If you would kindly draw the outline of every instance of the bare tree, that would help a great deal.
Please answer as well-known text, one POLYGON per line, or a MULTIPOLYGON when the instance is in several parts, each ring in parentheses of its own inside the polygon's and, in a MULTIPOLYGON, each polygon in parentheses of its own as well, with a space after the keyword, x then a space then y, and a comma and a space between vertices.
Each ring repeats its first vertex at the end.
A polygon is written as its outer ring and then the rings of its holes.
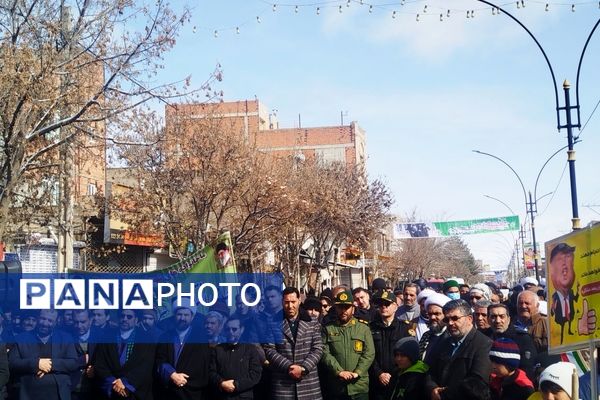
POLYGON ((293 199, 289 194, 286 178, 278 164, 246 142, 238 130, 217 115, 199 121, 182 114, 174 116, 177 122, 165 128, 157 117, 145 119, 138 115, 140 121, 136 126, 136 137, 157 143, 154 147, 120 146, 119 155, 135 179, 130 190, 121 196, 113 198, 113 207, 118 217, 129 224, 130 228, 140 232, 157 231, 164 235, 166 241, 180 259, 186 255, 186 244, 191 241, 197 247, 202 247, 211 235, 226 230, 232 231, 238 257, 249 259, 265 249, 265 243, 272 242, 279 233, 279 228, 289 216, 293 199))
MULTIPOLYGON (((23 199, 41 198, 36 191, 42 178, 52 176, 56 179, 62 161, 58 150, 66 144, 80 149, 91 143, 99 145, 115 139, 107 135, 105 121, 116 122, 123 114, 152 99, 165 101, 186 94, 194 94, 187 79, 177 83, 155 84, 156 73, 162 68, 162 55, 174 45, 178 31, 190 16, 185 8, 176 13, 165 1, 89 0, 58 1, 48 0, 16 0, 0 4, 0 240, 9 225, 9 210, 15 206, 22 206, 23 199)), ((27 206, 21 210, 39 211, 35 207, 27 206)))

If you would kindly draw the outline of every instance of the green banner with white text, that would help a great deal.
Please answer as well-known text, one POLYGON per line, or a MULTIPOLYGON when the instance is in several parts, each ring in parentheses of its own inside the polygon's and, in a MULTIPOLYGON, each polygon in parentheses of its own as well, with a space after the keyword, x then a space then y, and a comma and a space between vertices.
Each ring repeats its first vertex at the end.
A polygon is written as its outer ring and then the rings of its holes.
POLYGON ((400 223, 394 225, 394 239, 413 238, 442 237, 467 235, 519 230, 520 225, 518 216, 507 216, 505 217, 499 217, 457 221, 429 222, 422 222, 400 223))

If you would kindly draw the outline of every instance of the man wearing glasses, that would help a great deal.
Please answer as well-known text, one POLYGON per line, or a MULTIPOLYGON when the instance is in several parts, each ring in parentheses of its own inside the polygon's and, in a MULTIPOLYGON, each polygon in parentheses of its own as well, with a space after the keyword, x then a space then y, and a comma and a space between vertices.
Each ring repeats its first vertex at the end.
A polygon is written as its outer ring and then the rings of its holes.
POLYGON ((374 304, 377 308, 378 312, 374 319, 370 324, 375 350, 375 359, 370 369, 370 389, 371 399, 389 399, 391 394, 390 381, 392 377, 392 373, 395 368, 394 359, 394 347, 397 341, 404 337, 409 336, 408 331, 408 324, 395 318, 397 307, 394 294, 389 291, 383 291, 374 298, 374 304))
POLYGON ((102 344, 97 348, 96 364, 95 369, 101 385, 102 393, 109 398, 152 399, 152 381, 155 351, 155 345, 151 343, 144 343, 144 332, 137 327, 139 315, 134 310, 124 309, 119 313, 119 330, 112 343, 102 344))
POLYGON ((239 343, 241 335, 243 335, 244 327, 240 319, 229 319, 225 325, 225 331, 227 343, 222 343, 213 348, 210 365, 210 383, 219 390, 215 394, 218 399, 227 399, 231 398, 244 399, 253 399, 253 387, 259 383, 262 371, 262 367, 259 355, 254 344, 244 343, 239 343))
POLYGON ((450 336, 441 342, 431 363, 426 386, 432 400, 462 400, 464 391, 473 391, 473 387, 468 386, 486 387, 491 371, 491 363, 489 357, 489 351, 493 342, 475 328, 470 304, 463 300, 452 300, 445 304, 443 308, 445 322, 450 336))

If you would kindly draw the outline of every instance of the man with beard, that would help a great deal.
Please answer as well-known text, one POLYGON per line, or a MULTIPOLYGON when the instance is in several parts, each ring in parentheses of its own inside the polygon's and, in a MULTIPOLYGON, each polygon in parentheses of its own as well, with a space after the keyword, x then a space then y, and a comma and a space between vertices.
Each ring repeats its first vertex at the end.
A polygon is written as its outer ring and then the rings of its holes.
POLYGON ((323 353, 323 345, 321 335, 321 326, 317 320, 312 320, 308 315, 300 312, 300 294, 296 287, 288 287, 283 292, 283 301, 284 319, 281 323, 282 339, 279 343, 272 343, 265 346, 266 357, 270 364, 271 376, 272 399, 297 399, 316 400, 321 399, 321 392, 317 365, 323 353))
POLYGON ((375 356, 374 346, 372 336, 368 326, 354 317, 354 307, 352 294, 348 289, 337 294, 335 298, 335 309, 337 316, 336 320, 327 324, 323 329, 324 354, 322 362, 328 374, 327 386, 330 400, 367 400, 369 391, 369 377, 368 372, 375 356))
POLYGON ((59 313, 55 310, 42 310, 39 314, 35 330, 19 334, 15 339, 15 343, 9 354, 10 371, 15 374, 20 384, 19 399, 24 400, 58 400, 71 399, 71 379, 70 374, 76 371, 78 366, 76 348, 72 338, 66 333, 55 329, 59 313))
POLYGON ((147 342, 157 342, 158 338, 162 335, 163 331, 157 326, 157 318, 158 314, 155 309, 147 309, 141 311, 142 317, 140 327, 148 338, 147 342))
POLYGON ((532 381, 535 377, 535 363, 537 356, 537 352, 534 341, 528 333, 524 331, 515 329, 511 322, 508 307, 503 304, 493 304, 488 307, 488 317, 492 333, 490 337, 494 340, 501 338, 507 338, 512 340, 518 345, 520 352, 520 359, 519 368, 523 370, 532 381))
POLYGON ((535 344, 536 349, 538 353, 547 352, 548 343, 547 318, 543 316, 539 313, 539 299, 536 293, 526 290, 520 292, 517 298, 517 319, 514 325, 516 329, 526 332, 531 336, 535 344))
POLYGON ((204 323, 205 333, 207 341, 210 345, 214 346, 225 341, 225 337, 224 337, 222 332, 224 327, 225 317, 220 313, 216 311, 209 311, 206 316, 206 318, 204 323))
POLYGON ((394 361, 394 347, 399 339, 409 336, 408 331, 408 325, 399 321, 395 316, 397 308, 394 294, 389 291, 383 291, 379 296, 375 297, 374 304, 379 310, 377 315, 370 325, 375 351, 375 358, 370 369, 370 398, 377 400, 389 399, 393 388, 390 385, 393 371, 396 367, 394 361))
MULTIPOLYGON (((464 381, 473 381, 475 385, 485 387, 487 385, 476 385, 477 382, 488 384, 491 368, 489 356, 492 341, 474 328, 471 306, 462 299, 450 301, 443 306, 444 318, 450 336, 443 340, 437 348, 429 369, 426 386, 432 400, 459 400, 463 399, 465 387, 464 381)), ((479 393, 481 399, 489 397, 489 392, 481 391, 479 393)))
POLYGON ((425 303, 429 296, 436 294, 436 292, 430 288, 422 289, 417 297, 417 302, 419 306, 419 312, 418 316, 413 319, 410 324, 409 331, 410 335, 414 330, 417 341, 419 341, 424 333, 428 330, 428 318, 425 303))
POLYGON ((138 315, 134 310, 124 309, 120 313, 118 333, 109 338, 112 342, 99 345, 96 351, 96 359, 95 372, 100 384, 101 394, 109 399, 122 398, 145 400, 152 400, 153 396, 152 389, 152 378, 154 369, 155 349, 155 343, 145 343, 144 331, 136 328, 138 321, 138 315))
POLYGON ((443 309, 444 305, 450 301, 448 297, 437 292, 436 294, 429 296, 425 303, 425 307, 429 318, 429 330, 425 332, 419 342, 420 357, 428 366, 431 363, 436 353, 437 345, 444 339, 450 335, 447 333, 445 321, 443 321, 444 317, 443 309))
POLYGON ((162 334, 157 347, 156 361, 162 385, 161 397, 175 399, 202 399, 204 391, 208 383, 210 352, 208 344, 194 342, 202 336, 201 332, 194 332, 195 328, 191 325, 197 310, 187 298, 181 298, 181 306, 174 305, 174 328, 162 334))
MULTIPOLYGON (((322 325, 324 326, 328 324, 337 320, 337 314, 334 309, 330 309, 328 313, 323 317, 322 321, 322 325)), ((343 285, 338 285, 331 289, 331 299, 335 300, 338 294, 349 289, 347 286, 342 284, 343 285)), ((332 306, 334 302, 332 301, 332 306)))

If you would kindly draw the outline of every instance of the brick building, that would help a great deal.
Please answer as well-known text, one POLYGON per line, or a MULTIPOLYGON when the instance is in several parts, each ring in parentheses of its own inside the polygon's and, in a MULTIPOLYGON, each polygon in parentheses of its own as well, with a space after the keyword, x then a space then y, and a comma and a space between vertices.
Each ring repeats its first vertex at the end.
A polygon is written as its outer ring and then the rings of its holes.
POLYGON ((279 157, 297 156, 301 155, 307 159, 317 159, 327 162, 337 161, 346 163, 349 167, 357 165, 365 166, 366 158, 366 137, 365 132, 356 122, 352 122, 348 125, 321 127, 314 127, 280 128, 275 114, 269 113, 269 109, 258 100, 243 100, 230 102, 202 104, 189 104, 166 107, 166 116, 167 132, 174 132, 174 128, 181 119, 186 121, 214 119, 234 130, 239 132, 245 139, 254 144, 262 151, 269 152, 279 157))

